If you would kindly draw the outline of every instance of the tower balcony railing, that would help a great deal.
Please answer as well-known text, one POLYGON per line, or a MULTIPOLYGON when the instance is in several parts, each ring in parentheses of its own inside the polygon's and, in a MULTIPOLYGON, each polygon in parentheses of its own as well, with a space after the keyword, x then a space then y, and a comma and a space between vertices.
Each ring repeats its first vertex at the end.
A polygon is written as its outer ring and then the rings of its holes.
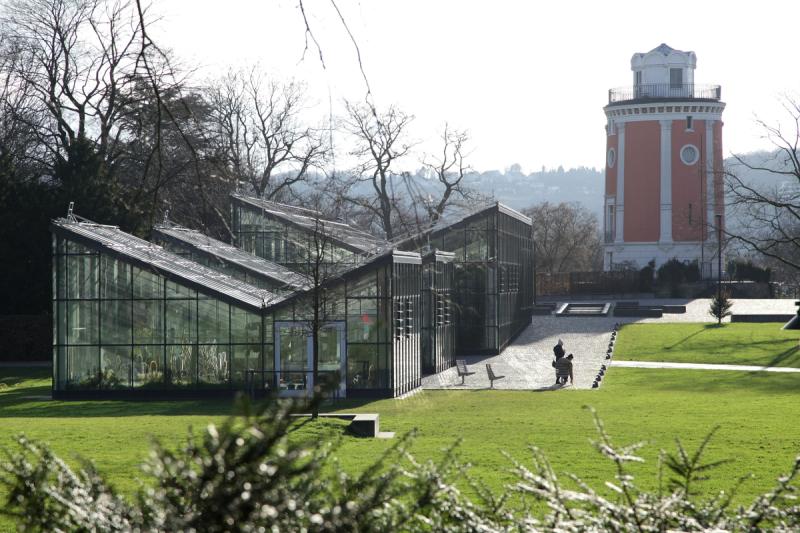
POLYGON ((609 104, 624 102, 630 102, 672 99, 710 100, 717 101, 721 100, 721 86, 716 85, 683 84, 657 83, 655 84, 640 84, 630 87, 622 87, 609 90, 609 104))

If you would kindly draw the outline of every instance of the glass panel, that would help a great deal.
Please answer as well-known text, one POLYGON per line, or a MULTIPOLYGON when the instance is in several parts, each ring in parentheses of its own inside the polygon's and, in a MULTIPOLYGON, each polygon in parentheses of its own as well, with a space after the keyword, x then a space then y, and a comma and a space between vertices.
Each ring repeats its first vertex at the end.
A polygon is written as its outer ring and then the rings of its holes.
POLYGON ((377 299, 357 299, 355 300, 348 300, 347 306, 348 310, 347 324, 348 330, 348 338, 350 342, 372 342, 377 341, 377 299))
POLYGON ((325 320, 333 321, 334 320, 345 320, 345 309, 344 286, 343 286, 327 291, 324 304, 325 308, 325 320))
POLYGON ((379 310, 376 327, 377 338, 378 342, 386 342, 391 340, 392 333, 391 328, 392 324, 391 320, 392 300, 388 299, 378 299, 379 310))
POLYGON ((131 332, 131 300, 103 300, 101 303, 101 338, 103 344, 130 344, 132 339, 131 332))
POLYGON ((443 249, 454 253, 456 261, 464 261, 464 246, 465 232, 464 228, 457 228, 446 233, 443 237, 443 249))
POLYGON ((54 282, 55 284, 53 289, 58 299, 62 299, 66 298, 66 259, 62 254, 54 257, 53 266, 56 272, 56 278, 54 282))
MULTIPOLYGON (((232 346, 232 378, 234 382, 239 385, 243 385, 246 380, 246 370, 252 370, 261 371, 261 352, 259 344, 252 344, 250 345, 236 345, 232 346)), ((260 382, 261 378, 260 375, 255 375, 256 381, 260 382)), ((272 376, 266 374, 265 378, 268 382, 272 376)))
POLYGON ((467 232, 467 241, 466 260, 484 260, 488 258, 487 253, 488 247, 486 230, 476 230, 472 229, 467 232))
POLYGON ((77 242, 70 240, 66 240, 66 252, 72 254, 82 254, 91 253, 95 252, 95 251, 77 242))
MULTIPOLYGON (((259 316, 232 306, 231 309, 231 342, 236 343, 261 343, 261 320, 259 316)), ((272 341, 271 336, 266 338, 267 342, 272 341)))
POLYGON ((229 341, 229 312, 230 306, 226 303, 211 299, 200 299, 198 302, 198 324, 199 342, 212 344, 217 343, 227 344, 229 341))
POLYGON ((379 367, 377 353, 378 347, 375 345, 348 344, 347 369, 347 387, 355 389, 378 388, 378 383, 379 367))
POLYGON ((135 344, 161 344, 163 341, 163 300, 139 300, 133 302, 133 336, 135 344))
POLYGON ((273 320, 271 316, 267 316, 264 320, 264 343, 274 344, 274 333, 273 320))
POLYGON ((352 281, 348 281, 347 286, 347 297, 360 297, 377 296, 377 281, 376 272, 372 271, 358 279, 352 281))
POLYGON ((226 344, 222 345, 216 344, 201 344, 198 348, 198 356, 197 360, 198 368, 198 378, 200 383, 209 384, 227 384, 229 380, 229 346, 226 344))
POLYGON ((279 326, 280 354, 281 388, 291 390, 302 390, 306 388, 306 381, 307 377, 305 372, 308 368, 308 346, 307 342, 308 336, 306 328, 301 326, 279 326))
POLYGON ((54 326, 57 322, 57 342, 59 345, 63 345, 67 343, 68 322, 67 306, 67 302, 63 301, 57 301, 57 309, 58 313, 54 318, 54 326))
POLYGON ((195 290, 176 283, 172 281, 167 281, 166 286, 166 298, 196 298, 196 292, 195 290))
POLYGON ((96 346, 89 347, 69 347, 67 350, 67 388, 84 390, 89 389, 97 389, 99 386, 99 352, 96 346))
POLYGON ((340 327, 321 327, 319 334, 319 361, 318 368, 320 372, 318 381, 323 391, 339 390, 341 370, 341 365, 344 355, 342 352, 342 338, 343 332, 340 327))
POLYGON ((196 301, 192 300, 168 300, 166 304, 167 308, 166 314, 167 338, 167 343, 181 344, 195 342, 196 340, 196 326, 194 318, 196 301))
POLYGON ((167 347, 167 367, 165 373, 165 386, 180 387, 190 386, 194 381, 196 362, 195 346, 191 345, 172 345, 167 347))
POLYGON ((101 297, 108 299, 129 299, 131 296, 131 290, 130 269, 129 265, 104 254, 101 258, 101 297))
POLYGON ((101 364, 101 380, 100 387, 104 389, 117 389, 130 387, 131 359, 131 350, 130 346, 119 347, 115 346, 111 347, 105 346, 101 348, 100 356, 101 364))
POLYGON ((57 366, 55 368, 54 376, 56 381, 55 385, 57 390, 64 390, 67 385, 67 349, 60 345, 55 351, 57 358, 57 366))
POLYGON ((162 346, 133 346, 133 387, 163 388, 164 384, 164 351, 162 346))
POLYGON ((163 278, 155 273, 133 267, 132 271, 133 281, 133 294, 134 298, 163 298, 163 278))
POLYGON ((340 328, 336 327, 322 327, 319 333, 319 369, 327 371, 339 371, 343 355, 341 352, 341 340, 342 334, 340 328))
POLYGON ((98 255, 79 255, 77 256, 66 256, 67 270, 67 298, 74 299, 78 299, 97 298, 98 292, 98 255))
POLYGON ((67 308, 67 344, 97 344, 98 340, 98 301, 69 301, 67 308))

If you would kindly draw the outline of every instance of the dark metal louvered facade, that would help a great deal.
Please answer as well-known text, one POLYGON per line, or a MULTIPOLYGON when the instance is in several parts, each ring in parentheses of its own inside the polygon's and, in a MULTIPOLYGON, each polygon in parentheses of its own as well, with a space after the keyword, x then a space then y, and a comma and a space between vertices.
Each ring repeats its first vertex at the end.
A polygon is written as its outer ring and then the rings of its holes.
POLYGON ((454 254, 440 251, 432 251, 423 256, 422 271, 422 302, 421 353, 421 368, 423 376, 440 372, 455 365, 455 332, 456 328, 453 305, 454 254))
POLYGON ((498 354, 530 323, 533 300, 533 261, 532 224, 529 218, 501 204, 497 203, 455 221, 442 224, 407 240, 402 245, 404 249, 424 250, 437 249, 454 253, 454 299, 457 328, 456 337, 456 353, 465 355, 476 354, 498 354))

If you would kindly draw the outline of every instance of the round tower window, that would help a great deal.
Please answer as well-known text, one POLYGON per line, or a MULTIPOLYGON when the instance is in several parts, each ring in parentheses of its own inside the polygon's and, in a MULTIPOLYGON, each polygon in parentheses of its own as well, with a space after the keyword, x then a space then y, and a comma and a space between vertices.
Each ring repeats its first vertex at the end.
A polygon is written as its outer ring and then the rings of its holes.
POLYGON ((680 157, 682 162, 687 165, 693 165, 698 161, 699 157, 699 150, 693 145, 686 145, 681 148, 680 153, 680 157))
POLYGON ((607 157, 607 164, 609 168, 613 168, 615 164, 616 160, 616 153, 613 147, 608 150, 607 157))

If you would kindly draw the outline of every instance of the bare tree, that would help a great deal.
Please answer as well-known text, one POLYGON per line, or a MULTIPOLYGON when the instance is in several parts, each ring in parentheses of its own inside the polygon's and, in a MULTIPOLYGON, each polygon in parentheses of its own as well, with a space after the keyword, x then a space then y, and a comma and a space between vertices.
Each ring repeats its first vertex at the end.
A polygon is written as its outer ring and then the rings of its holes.
MULTIPOLYGON (((186 134, 186 121, 180 125, 175 109, 185 108, 182 91, 183 81, 173 67, 169 56, 150 39, 145 28, 152 20, 141 0, 10 0, 5 7, 0 23, 5 38, 0 49, 0 74, 17 95, 14 116, 36 135, 37 149, 28 156, 41 168, 39 175, 58 176, 57 169, 72 168, 75 175, 85 175, 90 171, 96 173, 96 187, 105 189, 132 230, 139 222, 152 222, 160 203, 163 188, 172 180, 185 177, 187 173, 175 173, 178 143, 193 153, 195 182, 201 181, 197 154, 193 142, 186 134), (170 141, 162 134, 167 124, 179 133, 170 141), (86 161, 99 162, 87 166, 86 161)), ((207 205, 206 187, 196 186, 194 204, 207 205)))
POLYGON ((467 131, 451 130, 446 123, 441 137, 442 141, 441 155, 437 156, 431 156, 423 159, 423 164, 435 177, 443 189, 440 196, 434 201, 428 202, 427 207, 430 224, 435 224, 442 216, 450 204, 459 199, 464 200, 475 199, 475 193, 466 188, 463 184, 463 179, 472 169, 465 163, 466 151, 466 145, 470 139, 467 131))
POLYGON ((328 156, 328 147, 321 132, 303 124, 300 116, 306 104, 303 85, 295 82, 279 83, 268 79, 254 67, 249 71, 230 72, 212 84, 208 92, 212 113, 212 134, 217 152, 218 170, 236 180, 242 180, 248 183, 256 195, 268 199, 278 198, 294 185, 307 179, 309 170, 320 167, 328 156))
POLYGON ((387 240, 393 240, 396 236, 395 222, 398 214, 397 205, 399 204, 395 187, 399 184, 401 174, 395 171, 396 162, 410 152, 412 145, 406 140, 408 127, 414 117, 392 106, 382 113, 369 104, 358 104, 346 101, 345 105, 347 114, 344 121, 346 130, 355 140, 355 146, 351 153, 359 160, 349 186, 365 183, 369 185, 370 193, 345 193, 348 200, 375 216, 381 229, 387 240))
POLYGON ((786 98, 783 103, 790 118, 790 125, 788 129, 759 120, 758 125, 764 130, 764 136, 776 149, 763 159, 734 155, 735 164, 725 170, 726 190, 732 213, 736 218, 737 226, 729 227, 726 232, 728 236, 787 268, 796 274, 800 268, 800 103, 796 99, 786 98), (746 176, 757 172, 775 178, 770 184, 757 184, 746 176))
POLYGON ((111 166, 119 155, 118 146, 125 132, 120 128, 121 118, 131 109, 123 103, 130 101, 136 81, 136 66, 140 51, 141 21, 129 2, 106 3, 100 0, 12 0, 6 7, 1 26, 6 37, 4 55, 14 58, 5 74, 13 79, 16 86, 32 93, 31 109, 45 114, 39 134, 40 143, 52 156, 65 155, 78 138, 95 140, 98 156, 111 166))
MULTIPOLYGON (((332 320, 341 319, 345 311, 343 290, 337 289, 336 283, 340 278, 344 266, 334 252, 331 236, 333 229, 328 227, 319 210, 315 210, 314 226, 308 234, 299 273, 308 289, 296 308, 305 321, 307 332, 312 342, 312 369, 313 395, 318 396, 335 391, 339 385, 338 381, 343 377, 337 372, 327 375, 325 380, 320 379, 321 340, 325 327, 330 325, 332 320)), ((314 402, 312 415, 315 419, 319 413, 319 402, 314 402)))
POLYGON ((600 270, 602 264, 602 246, 599 226, 596 216, 579 203, 566 203, 554 204, 544 202, 522 211, 532 218, 534 235, 536 268, 540 271, 550 273, 600 270))

